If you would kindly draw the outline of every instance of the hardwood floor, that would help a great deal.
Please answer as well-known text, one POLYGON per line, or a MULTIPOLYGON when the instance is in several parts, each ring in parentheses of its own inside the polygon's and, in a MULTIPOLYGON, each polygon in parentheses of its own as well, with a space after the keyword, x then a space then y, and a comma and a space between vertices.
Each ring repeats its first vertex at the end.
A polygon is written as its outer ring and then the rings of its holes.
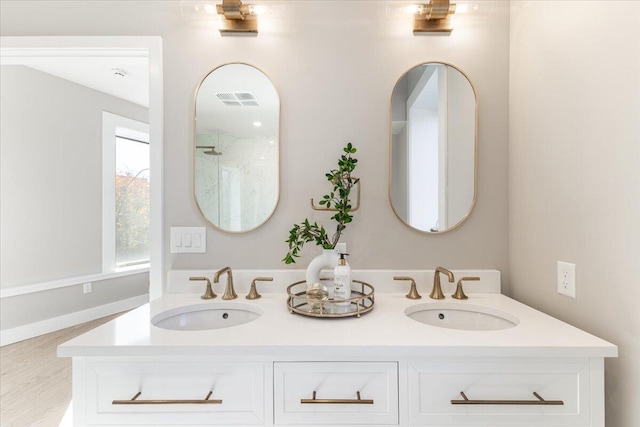
POLYGON ((63 425, 70 425, 70 413, 65 414, 71 402, 71 359, 56 357, 56 347, 61 344, 122 314, 117 314, 6 346, 0 348, 0 426, 5 427, 26 427, 30 426, 57 427, 63 425))

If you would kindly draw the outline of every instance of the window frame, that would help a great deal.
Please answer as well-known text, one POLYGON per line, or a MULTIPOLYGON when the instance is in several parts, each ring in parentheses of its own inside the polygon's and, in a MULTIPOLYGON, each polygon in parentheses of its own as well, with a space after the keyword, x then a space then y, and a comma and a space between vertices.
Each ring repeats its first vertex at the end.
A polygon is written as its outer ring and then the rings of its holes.
MULTIPOLYGON (((123 136, 128 137, 126 130, 129 129, 137 134, 135 138, 139 138, 138 132, 149 134, 150 128, 149 124, 108 112, 103 110, 102 119, 102 273, 119 272, 144 268, 149 268, 150 263, 141 263, 117 268, 116 261, 116 218, 115 209, 116 193, 115 184, 116 162, 116 136, 123 136)), ((151 247, 149 256, 151 259, 151 247)))

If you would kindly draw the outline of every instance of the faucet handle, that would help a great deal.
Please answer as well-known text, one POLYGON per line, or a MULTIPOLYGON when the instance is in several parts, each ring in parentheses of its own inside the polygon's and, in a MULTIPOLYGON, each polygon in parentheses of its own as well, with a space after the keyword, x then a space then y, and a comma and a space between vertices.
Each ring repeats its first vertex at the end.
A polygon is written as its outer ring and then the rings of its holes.
POLYGON ((411 283, 410 291, 409 292, 406 296, 406 298, 411 299, 419 299, 423 298, 418 293, 415 280, 411 277, 407 276, 394 276, 393 279, 395 280, 399 280, 410 281, 411 283))
POLYGON ((252 300, 261 298, 261 295, 257 292, 256 283, 258 281, 273 281, 273 277, 257 277, 252 280, 249 294, 246 297, 246 299, 252 300))
POLYGON ((463 290, 462 283, 464 281, 478 281, 481 279, 478 277, 464 277, 458 280, 456 290, 452 296, 452 298, 460 300, 465 300, 469 298, 466 295, 463 290))
POLYGON ((206 283, 206 288, 205 293, 200 297, 203 299, 211 299, 216 298, 217 295, 213 292, 211 284, 211 282, 208 278, 204 277, 189 277, 190 282, 191 281, 205 281, 206 283))

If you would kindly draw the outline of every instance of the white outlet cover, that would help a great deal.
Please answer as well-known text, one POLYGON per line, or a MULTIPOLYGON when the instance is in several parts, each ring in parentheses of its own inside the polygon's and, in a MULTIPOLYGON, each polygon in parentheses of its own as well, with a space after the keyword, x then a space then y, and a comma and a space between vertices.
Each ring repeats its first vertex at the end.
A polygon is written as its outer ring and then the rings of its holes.
POLYGON ((576 266, 575 264, 559 261, 558 260, 557 267, 557 287, 558 293, 569 297, 576 298, 576 266))

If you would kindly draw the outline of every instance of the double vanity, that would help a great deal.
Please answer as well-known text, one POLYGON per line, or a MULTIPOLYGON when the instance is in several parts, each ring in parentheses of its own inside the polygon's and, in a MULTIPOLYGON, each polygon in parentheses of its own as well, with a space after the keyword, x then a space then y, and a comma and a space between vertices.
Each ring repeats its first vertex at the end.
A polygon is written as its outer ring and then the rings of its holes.
POLYGON ((467 300, 452 299, 456 284, 442 282, 443 301, 429 298, 434 271, 355 270, 354 278, 375 286, 375 308, 360 317, 322 319, 290 313, 285 287, 301 279, 304 272, 291 270, 257 271, 233 271, 238 299, 222 300, 222 285, 214 285, 215 299, 201 300, 205 284, 188 280, 191 276, 213 277, 213 271, 170 271, 165 295, 58 347, 58 356, 73 357, 74 426, 141 425, 288 426, 374 426, 604 426, 604 358, 617 356, 617 347, 500 294, 500 272, 492 270, 454 271, 456 277, 480 277, 479 281, 464 283, 467 300), (393 280, 399 274, 416 280, 421 299, 408 299, 409 283, 393 280), (275 280, 257 283, 261 298, 246 299, 252 279, 267 275, 275 280))

